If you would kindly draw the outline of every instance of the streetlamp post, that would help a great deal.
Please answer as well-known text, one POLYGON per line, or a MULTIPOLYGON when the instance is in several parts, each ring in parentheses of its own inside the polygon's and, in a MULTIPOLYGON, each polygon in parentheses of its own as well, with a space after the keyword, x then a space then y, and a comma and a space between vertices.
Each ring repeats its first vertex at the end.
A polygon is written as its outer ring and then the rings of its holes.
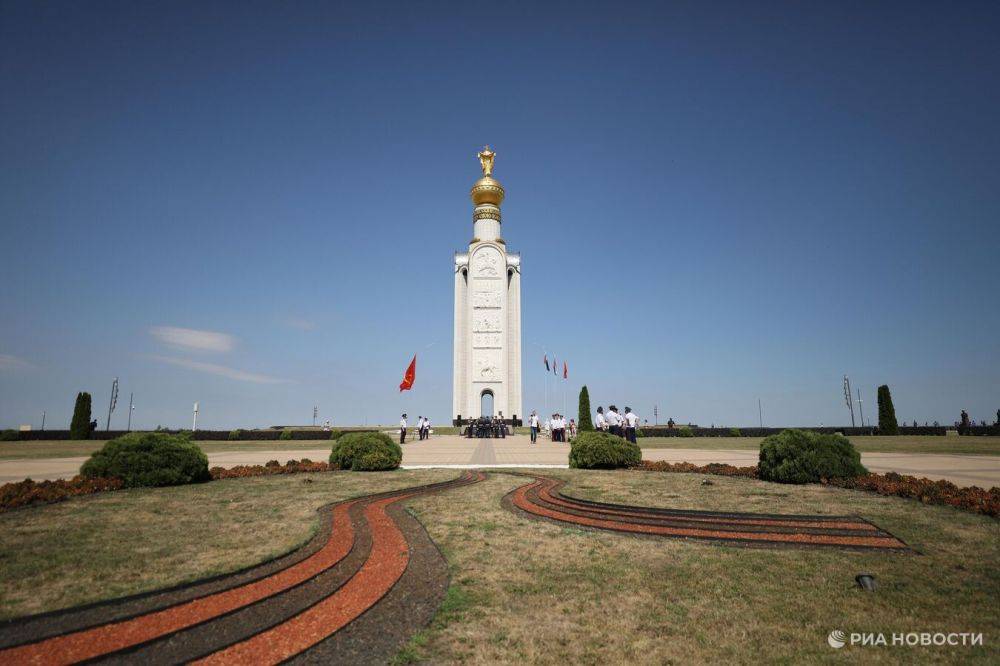
POLYGON ((845 373, 844 378, 844 390, 845 402, 851 413, 852 427, 855 427, 855 421, 852 400, 852 396, 850 384, 848 376, 845 373))
POLYGON ((198 402, 195 402, 193 408, 193 418, 192 433, 196 432, 197 426, 197 420, 199 409, 198 402))
POLYGON ((111 396, 109 403, 109 408, 106 427, 106 431, 110 431, 110 421, 111 415, 116 406, 119 380, 116 376, 113 381, 111 396))
POLYGON ((865 427, 865 422, 863 414, 862 401, 860 393, 860 388, 857 388, 857 396, 860 416, 862 423, 862 427, 865 427))
POLYGON ((131 423, 132 413, 134 409, 133 397, 134 393, 130 391, 130 397, 128 419, 127 432, 130 432, 131 428, 131 423))

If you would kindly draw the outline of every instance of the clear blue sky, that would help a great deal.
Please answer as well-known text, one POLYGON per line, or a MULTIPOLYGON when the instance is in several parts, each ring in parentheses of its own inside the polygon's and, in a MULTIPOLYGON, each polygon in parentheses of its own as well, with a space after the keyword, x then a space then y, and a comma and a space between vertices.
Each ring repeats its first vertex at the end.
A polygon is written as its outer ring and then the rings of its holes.
POLYGON ((497 151, 496 175, 506 187, 503 236, 523 257, 524 408, 543 410, 542 345, 571 367, 549 410, 560 409, 564 387, 571 416, 580 384, 589 384, 594 405, 611 403, 698 424, 755 425, 760 397, 766 425, 850 423, 840 388, 844 372, 862 389, 866 416, 874 415, 874 386, 889 383, 900 419, 952 422, 963 407, 976 419, 993 419, 1000 404, 1000 53, 1000 4, 995 2, 681 3, 466 3, 436 4, 0 2, 0 14, 0 426, 37 425, 46 409, 50 428, 67 428, 77 390, 91 390, 102 427, 112 377, 120 376, 122 393, 112 426, 124 428, 129 391, 136 392, 135 426, 189 426, 192 402, 201 402, 200 427, 219 428, 310 422, 313 405, 337 423, 392 422, 402 410, 446 422, 451 408, 452 257, 472 236, 469 188, 478 175, 477 150, 487 142, 497 151), (416 388, 400 396, 396 385, 413 352, 419 353, 416 388))

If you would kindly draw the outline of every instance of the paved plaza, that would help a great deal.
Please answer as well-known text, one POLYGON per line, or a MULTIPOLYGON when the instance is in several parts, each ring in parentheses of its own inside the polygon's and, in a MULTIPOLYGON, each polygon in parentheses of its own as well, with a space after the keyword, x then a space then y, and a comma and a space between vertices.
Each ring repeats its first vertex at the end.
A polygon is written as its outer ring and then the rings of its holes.
MULTIPOLYGON (((404 445, 403 468, 443 467, 465 468, 486 467, 567 467, 569 446, 541 439, 533 446, 527 436, 521 435, 500 439, 472 439, 444 435, 422 441, 414 440, 404 445)), ((862 461, 871 471, 883 473, 891 471, 914 476, 949 480, 961 486, 975 485, 985 488, 1000 486, 1000 456, 943 454, 862 453, 862 461)), ((0 461, 0 484, 30 478, 36 480, 68 478, 75 476, 86 457, 16 460, 0 461)), ((691 463, 701 465, 714 462, 749 467, 757 463, 757 452, 753 450, 657 448, 643 450, 643 458, 647 460, 691 463)), ((327 460, 331 449, 324 447, 310 450, 278 451, 242 451, 214 452, 208 454, 210 466, 228 467, 261 464, 274 459, 282 463, 292 459, 327 460)))

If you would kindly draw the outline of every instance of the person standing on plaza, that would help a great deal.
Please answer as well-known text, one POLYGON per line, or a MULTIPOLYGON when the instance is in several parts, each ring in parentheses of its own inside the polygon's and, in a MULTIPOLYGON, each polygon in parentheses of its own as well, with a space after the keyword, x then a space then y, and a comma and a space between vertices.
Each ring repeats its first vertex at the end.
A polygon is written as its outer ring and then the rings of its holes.
POLYGON ((569 422, 569 430, 571 439, 575 438, 577 434, 577 425, 575 419, 571 418, 569 422))
POLYGON ((630 407, 625 407, 625 420, 626 426, 625 431, 627 440, 633 443, 637 443, 637 428, 639 421, 639 417, 631 411, 630 407))
POLYGON ((401 417, 400 426, 400 443, 401 445, 405 443, 406 434, 407 428, 407 416, 404 412, 401 417))
POLYGON ((610 433, 618 436, 622 436, 622 420, 620 414, 619 414, 615 405, 610 405, 606 416, 610 433))
POLYGON ((539 429, 539 420, 536 412, 533 410, 529 418, 530 436, 530 440, 531 444, 537 444, 537 437, 539 429))
POLYGON ((594 423, 595 423, 595 429, 599 431, 607 431, 607 421, 604 413, 603 406, 598 406, 596 416, 594 423))

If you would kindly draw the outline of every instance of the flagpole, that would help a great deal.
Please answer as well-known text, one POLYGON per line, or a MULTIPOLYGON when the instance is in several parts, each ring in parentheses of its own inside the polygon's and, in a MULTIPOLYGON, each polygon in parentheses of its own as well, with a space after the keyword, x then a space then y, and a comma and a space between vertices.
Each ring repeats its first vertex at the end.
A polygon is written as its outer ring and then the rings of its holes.
MULTIPOLYGON (((544 392, 545 414, 546 419, 548 414, 547 393, 547 380, 548 370, 546 367, 545 374, 544 386, 545 388, 544 392)), ((544 357, 547 358, 547 351, 544 351, 543 347, 544 357)))

